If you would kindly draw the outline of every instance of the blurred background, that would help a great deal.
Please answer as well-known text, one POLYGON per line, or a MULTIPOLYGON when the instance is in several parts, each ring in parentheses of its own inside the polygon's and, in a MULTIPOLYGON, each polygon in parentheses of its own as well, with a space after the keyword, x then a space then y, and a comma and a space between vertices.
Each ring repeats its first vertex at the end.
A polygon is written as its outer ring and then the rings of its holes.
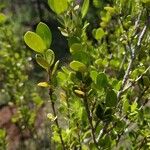
POLYGON ((45 22, 49 26, 51 30, 53 35, 53 39, 51 49, 53 49, 56 55, 56 59, 60 59, 62 63, 65 62, 68 56, 68 51, 67 42, 60 33, 57 28, 59 25, 56 19, 55 15, 50 9, 47 3, 47 0, 0 0, 0 150, 25 150, 23 149, 32 150, 41 150, 52 149, 49 147, 52 147, 50 141, 51 135, 47 134, 50 133, 49 122, 47 119, 46 115, 50 110, 47 94, 47 90, 39 88, 36 86, 38 82, 45 80, 46 76, 43 69, 38 66, 35 61, 34 52, 29 49, 25 44, 23 40, 23 36, 25 32, 29 30, 34 31, 37 24, 41 21, 45 22))

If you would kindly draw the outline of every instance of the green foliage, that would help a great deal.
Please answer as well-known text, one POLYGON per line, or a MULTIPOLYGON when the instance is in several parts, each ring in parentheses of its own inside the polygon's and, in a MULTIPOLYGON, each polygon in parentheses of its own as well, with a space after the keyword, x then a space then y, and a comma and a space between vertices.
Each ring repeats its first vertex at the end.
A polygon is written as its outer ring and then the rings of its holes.
POLYGON ((83 5, 81 9, 82 18, 84 18, 88 11, 89 5, 89 0, 84 0, 83 5))
POLYGON ((82 63, 78 61, 72 61, 70 64, 71 69, 73 69, 75 71, 81 71, 82 72, 86 70, 86 66, 82 63))
POLYGON ((49 48, 51 44, 52 40, 52 35, 50 30, 48 26, 42 22, 41 22, 37 25, 36 32, 36 33, 42 38, 45 43, 46 47, 49 48))
POLYGON ((103 73, 101 73, 97 75, 96 80, 96 84, 98 89, 105 88, 108 86, 107 76, 103 73))
POLYGON ((0 129, 0 148, 2 149, 6 149, 6 131, 4 129, 0 129))
MULTIPOLYGON (((57 143, 57 149, 105 149, 149 149, 150 135, 148 131, 150 122, 148 114, 150 109, 149 105, 150 87, 150 63, 149 28, 149 14, 147 1, 126 0, 104 1, 93 1, 93 6, 89 5, 89 0, 84 0, 82 4, 77 5, 75 1, 59 1, 48 0, 50 8, 57 14, 61 26, 59 29, 63 36, 67 38, 71 56, 69 64, 58 67, 59 61, 55 63, 53 51, 42 48, 42 52, 35 48, 31 47, 28 43, 36 44, 40 39, 33 41, 28 38, 27 45, 37 52, 41 52, 41 55, 37 54, 36 57, 38 64, 47 70, 49 80, 38 85, 49 88, 49 95, 51 103, 52 113, 47 115, 52 124, 51 129, 53 132, 53 141, 57 143), (97 21, 95 26, 95 20, 97 21)), ((43 40, 46 36, 39 34, 43 40)), ((46 31, 42 29, 43 33, 46 31)), ((38 48, 43 45, 41 44, 38 48)))
MULTIPOLYGON (((0 149, 4 150, 5 149, 9 149, 10 144, 9 137, 12 131, 7 130, 15 126, 22 134, 25 130, 29 130, 29 136, 31 133, 35 141, 34 137, 37 133, 36 128, 35 130, 35 125, 37 114, 39 110, 43 104, 43 100, 42 100, 37 92, 37 88, 32 86, 32 81, 29 81, 29 74, 33 74, 32 70, 33 66, 31 55, 32 54, 25 50, 25 46, 24 48, 22 38, 20 38, 20 34, 23 33, 22 28, 19 23, 15 24, 11 18, 11 17, 7 16, 7 21, 0 24, 0 73, 0 107, 0 111, 5 109, 5 107, 11 109, 15 109, 15 111, 11 113, 6 111, 6 117, 7 115, 6 124, 3 125, 3 117, 1 113, 1 121, 0 138, 0 149), (4 126, 7 124, 9 126, 4 126), (9 117, 13 117, 9 119, 9 117), (32 109, 31 107, 32 104, 32 109)), ((17 131, 17 134, 12 133, 12 135, 19 136, 17 131)), ((18 144, 22 144, 24 141, 18 144)))
POLYGON ((101 40, 105 34, 104 30, 101 28, 97 28, 99 29, 93 30, 93 33, 96 40, 101 40))
POLYGON ((48 70, 49 65, 47 61, 46 61, 42 55, 38 54, 36 54, 36 60, 39 65, 45 69, 48 70))
POLYGON ((4 23, 7 19, 6 15, 5 15, 2 13, 0 13, 0 24, 4 23))
POLYGON ((46 50, 46 44, 45 44, 43 39, 37 34, 33 32, 29 31, 25 34, 24 39, 24 40, 28 46, 32 49, 37 52, 42 53, 46 50))
POLYGON ((60 0, 62 1, 56 0, 48 0, 48 3, 50 7, 55 13, 60 14, 67 10, 68 6, 68 4, 67 0, 60 0))
POLYGON ((117 104, 117 97, 116 93, 112 90, 108 90, 106 96, 106 106, 109 107, 115 107, 117 104))

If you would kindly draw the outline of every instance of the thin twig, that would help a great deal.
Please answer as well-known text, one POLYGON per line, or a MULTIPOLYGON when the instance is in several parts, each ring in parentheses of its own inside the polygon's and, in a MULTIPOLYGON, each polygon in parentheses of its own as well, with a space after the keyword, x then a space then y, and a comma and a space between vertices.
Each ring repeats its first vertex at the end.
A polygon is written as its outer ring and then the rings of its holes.
POLYGON ((122 83, 122 85, 119 91, 117 97, 119 101, 121 96, 121 95, 124 88, 126 84, 129 77, 130 72, 132 67, 133 61, 132 57, 128 65, 128 67, 124 76, 122 83))
POLYGON ((95 131, 92 121, 91 111, 90 113, 88 102, 87 99, 86 90, 85 92, 85 96, 83 98, 84 104, 86 111, 89 123, 91 128, 92 138, 94 143, 98 149, 99 149, 96 139, 95 135, 95 131))
POLYGON ((145 25, 139 37, 137 44, 137 46, 140 46, 143 38, 144 38, 145 33, 147 28, 147 25, 145 25))
MULTIPOLYGON (((101 129, 103 130, 100 131, 98 136, 96 140, 98 142, 105 134, 109 132, 108 130, 107 132, 107 130, 109 123, 105 123, 107 124, 103 126, 105 127, 101 129)), ((110 131, 112 129, 111 127, 110 131)))
POLYGON ((131 82, 125 89, 121 91, 121 95, 122 94, 127 91, 130 87, 134 86, 145 74, 149 71, 150 67, 150 65, 144 72, 141 76, 139 76, 136 80, 131 82))
POLYGON ((119 91, 117 96, 118 98, 118 100, 120 100, 122 92, 124 91, 124 88, 126 84, 129 77, 130 72, 133 64, 133 62, 135 58, 135 53, 138 48, 139 50, 139 48, 141 45, 141 43, 143 39, 146 32, 147 26, 145 25, 140 35, 139 36, 137 44, 135 48, 131 48, 131 46, 129 42, 128 45, 131 50, 130 49, 131 53, 131 57, 129 62, 128 67, 124 76, 122 83, 122 85, 119 91))
POLYGON ((145 144, 146 140, 146 137, 144 137, 140 144, 139 148, 137 149, 140 150, 141 150, 145 144))
POLYGON ((58 133, 60 138, 63 150, 65 150, 65 145, 63 140, 62 135, 61 129, 59 125, 56 112, 55 107, 55 105, 52 99, 52 92, 50 88, 49 90, 49 94, 51 102, 51 105, 53 112, 54 117, 56 117, 55 122, 56 125, 58 129, 58 133))
MULTIPOLYGON (((62 137, 62 132, 58 122, 58 120, 55 108, 55 103, 54 103, 52 95, 53 95, 53 90, 50 86, 49 91, 49 95, 51 103, 51 105, 54 117, 56 117, 55 122, 56 125, 58 129, 58 133, 61 141, 62 147, 63 150, 65 150, 65 144, 62 137)), ((49 69, 48 74, 48 81, 50 84, 51 80, 51 72, 49 69)))

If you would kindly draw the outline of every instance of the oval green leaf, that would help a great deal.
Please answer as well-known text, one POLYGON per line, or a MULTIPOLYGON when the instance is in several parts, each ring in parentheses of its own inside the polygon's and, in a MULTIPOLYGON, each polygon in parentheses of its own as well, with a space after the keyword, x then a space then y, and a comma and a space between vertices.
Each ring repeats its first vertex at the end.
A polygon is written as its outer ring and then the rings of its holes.
POLYGON ((33 32, 29 31, 24 35, 24 40, 27 45, 33 50, 37 52, 42 53, 45 51, 46 47, 45 43, 44 42, 41 37, 37 34, 33 32))
POLYGON ((117 94, 113 91, 115 90, 108 90, 106 96, 106 106, 109 107, 115 107, 117 104, 117 94))
POLYGON ((67 10, 68 6, 68 4, 67 0, 48 0, 48 3, 50 7, 55 13, 60 14, 67 10))
POLYGON ((72 54, 74 60, 79 61, 85 64, 89 64, 90 62, 90 58, 88 57, 90 57, 86 52, 82 51, 78 51, 72 54))
POLYGON ((36 60, 37 62, 40 66, 48 71, 49 65, 45 59, 43 58, 44 57, 38 54, 36 56, 36 60))
POLYGON ((82 44, 78 43, 75 43, 71 45, 70 50, 71 53, 78 52, 76 51, 81 51, 83 48, 82 44))
POLYGON ((104 30, 101 28, 99 28, 95 30, 95 35, 94 35, 96 40, 101 40, 105 34, 104 30))
POLYGON ((96 81, 96 85, 98 89, 105 88, 108 84, 108 82, 107 77, 105 73, 101 73, 97 75, 96 81))
POLYGON ((50 66, 52 66, 54 62, 55 58, 55 56, 54 52, 50 49, 49 49, 44 53, 45 59, 49 65, 50 66))
POLYGON ((45 23, 41 22, 37 25, 36 32, 36 33, 42 38, 45 43, 46 47, 49 48, 52 41, 52 36, 51 31, 47 25, 45 23))
POLYGON ((70 64, 71 69, 73 69, 75 71, 81 71, 81 72, 86 70, 86 68, 85 64, 82 63, 78 61, 72 61, 70 64))

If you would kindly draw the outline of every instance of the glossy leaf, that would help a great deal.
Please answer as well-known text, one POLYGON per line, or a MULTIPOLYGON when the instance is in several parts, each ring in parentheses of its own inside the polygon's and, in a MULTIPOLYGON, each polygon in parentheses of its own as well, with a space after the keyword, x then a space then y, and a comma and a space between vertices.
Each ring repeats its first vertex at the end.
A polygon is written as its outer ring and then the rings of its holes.
POLYGON ((46 46, 42 38, 37 34, 33 32, 29 31, 24 35, 24 40, 27 45, 33 50, 37 52, 42 53, 46 50, 46 46))
POLYGON ((36 56, 36 60, 39 65, 43 68, 47 70, 48 70, 49 66, 49 64, 47 62, 41 55, 37 54, 36 56))
POLYGON ((99 28, 95 30, 95 32, 94 36, 96 40, 100 40, 104 37, 105 33, 103 29, 101 28, 99 28))
POLYGON ((78 61, 72 61, 70 64, 71 69, 73 69, 75 71, 85 71, 86 69, 86 68, 85 64, 82 63, 78 61))
POLYGON ((60 14, 67 10, 68 6, 68 4, 67 0, 48 0, 48 3, 50 7, 55 13, 60 14))
POLYGON ((89 7, 89 0, 84 0, 81 10, 82 18, 84 18, 88 11, 89 7))
POLYGON ((52 66, 54 62, 55 58, 55 55, 53 51, 49 49, 44 53, 45 59, 49 65, 50 66, 52 66))
POLYGON ((51 31, 47 25, 45 23, 41 22, 37 25, 36 32, 36 33, 42 38, 45 43, 47 48, 49 48, 52 41, 52 36, 51 31))

